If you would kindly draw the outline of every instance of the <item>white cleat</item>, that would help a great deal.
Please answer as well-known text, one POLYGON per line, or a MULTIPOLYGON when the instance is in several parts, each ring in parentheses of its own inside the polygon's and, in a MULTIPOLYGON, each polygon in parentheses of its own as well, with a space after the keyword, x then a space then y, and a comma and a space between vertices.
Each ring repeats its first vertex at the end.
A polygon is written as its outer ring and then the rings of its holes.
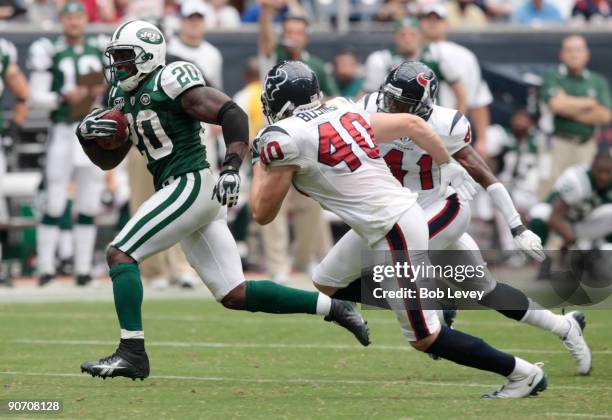
POLYGON ((521 398, 530 396, 534 396, 543 391, 547 388, 547 376, 542 368, 543 364, 541 363, 534 363, 532 372, 530 374, 519 380, 510 380, 498 390, 492 393, 482 395, 481 398, 521 398))
POLYGON ((585 340, 583 335, 583 331, 586 325, 584 313, 578 311, 574 311, 563 315, 568 320, 570 327, 565 337, 562 338, 563 344, 570 352, 576 363, 577 370, 580 375, 589 375, 592 367, 592 353, 585 340))

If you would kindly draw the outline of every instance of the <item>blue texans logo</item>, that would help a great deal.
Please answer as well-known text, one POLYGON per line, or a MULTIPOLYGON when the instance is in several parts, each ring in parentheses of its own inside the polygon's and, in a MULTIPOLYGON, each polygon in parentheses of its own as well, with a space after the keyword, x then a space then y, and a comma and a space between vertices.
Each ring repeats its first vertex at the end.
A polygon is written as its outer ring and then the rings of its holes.
POLYGON ((277 68, 275 74, 273 75, 268 74, 265 81, 265 86, 267 99, 270 101, 274 100, 274 95, 279 91, 281 86, 288 81, 288 76, 285 70, 281 68, 277 68))

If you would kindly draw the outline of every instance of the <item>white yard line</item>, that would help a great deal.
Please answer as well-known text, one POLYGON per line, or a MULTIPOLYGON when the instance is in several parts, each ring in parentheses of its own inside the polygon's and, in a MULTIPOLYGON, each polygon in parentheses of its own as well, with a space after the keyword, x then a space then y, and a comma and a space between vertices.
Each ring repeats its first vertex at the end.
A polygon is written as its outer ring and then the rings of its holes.
MULTIPOLYGON (((303 317, 287 315, 285 316, 271 316, 260 314, 262 316, 247 316, 237 319, 220 316, 162 315, 145 315, 143 320, 177 322, 232 322, 237 321, 241 323, 251 323, 255 324, 262 323, 272 323, 295 324, 305 322, 303 317)), ((102 319, 116 320, 116 315, 112 313, 106 314, 82 313, 65 313, 47 312, 25 313, 12 313, 9 311, 0 312, 0 318, 13 318, 20 319, 24 318, 33 319, 102 319)), ((484 321, 462 320, 460 313, 456 321, 456 325, 463 326, 497 327, 508 328, 521 328, 527 325, 509 320, 493 321, 484 321)), ((587 318, 587 328, 591 329, 610 328, 610 326, 602 323, 589 323, 587 318)), ((398 324, 395 319, 390 318, 388 319, 378 319, 372 320, 372 323, 381 324, 398 324)), ((368 311, 361 311, 367 320, 368 315, 368 311)), ((314 315, 311 319, 318 319, 314 315)))
MULTIPOLYGON (((354 345, 332 344, 321 343, 303 344, 271 343, 240 343, 210 342, 154 341, 146 343, 148 347, 166 347, 187 348, 191 347, 214 348, 254 348, 277 349, 328 349, 351 350, 365 350, 363 346, 354 345)), ((101 346, 112 346, 116 345, 116 341, 91 340, 56 340, 34 339, 14 339, 5 341, 8 343, 19 344, 44 345, 78 345, 101 346)), ((516 353, 551 354, 566 354, 567 350, 529 349, 516 348, 514 349, 503 349, 504 351, 516 353)), ((414 351, 407 345, 403 346, 399 345, 378 345, 374 344, 367 350, 400 351, 414 351)), ((612 350, 594 350, 593 354, 603 355, 612 354, 612 350)))
POLYGON ((612 419, 612 415, 599 414, 583 413, 556 412, 548 412, 544 415, 555 417, 564 417, 583 418, 587 418, 608 419, 612 419))
MULTIPOLYGON (((488 384, 457 382, 425 381, 411 380, 395 380, 339 379, 283 378, 276 379, 264 378, 240 378, 204 376, 154 375, 149 377, 150 380, 165 380, 188 381, 215 382, 229 382, 252 383, 261 384, 265 383, 292 384, 304 384, 323 385, 327 384, 350 385, 368 385, 372 384, 387 385, 407 385, 430 386, 453 387, 498 388, 500 384, 488 384)), ((83 378, 87 379, 91 377, 84 373, 40 372, 42 373, 29 372, 0 371, 0 376, 19 376, 42 377, 66 377, 83 378)), ((606 387, 596 386, 590 387, 574 386, 570 385, 566 386, 549 386, 549 389, 561 389, 591 391, 602 390, 612 390, 612 387, 606 387)))

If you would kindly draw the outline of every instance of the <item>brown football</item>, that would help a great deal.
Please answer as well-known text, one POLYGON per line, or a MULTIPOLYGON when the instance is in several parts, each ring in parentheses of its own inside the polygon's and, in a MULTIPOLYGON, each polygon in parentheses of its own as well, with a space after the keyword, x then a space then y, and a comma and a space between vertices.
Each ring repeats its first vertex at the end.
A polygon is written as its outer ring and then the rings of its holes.
POLYGON ((117 132, 114 137, 96 138, 96 143, 102 148, 108 150, 113 150, 122 146, 129 138, 129 124, 128 120, 122 112, 116 109, 112 109, 101 115, 99 119, 107 119, 117 121, 117 132))

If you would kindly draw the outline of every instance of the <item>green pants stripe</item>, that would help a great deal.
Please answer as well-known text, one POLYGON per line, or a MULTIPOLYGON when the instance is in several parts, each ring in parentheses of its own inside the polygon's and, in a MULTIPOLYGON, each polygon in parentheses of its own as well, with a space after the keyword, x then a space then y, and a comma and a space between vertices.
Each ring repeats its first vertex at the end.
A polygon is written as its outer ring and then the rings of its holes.
POLYGON ((158 232, 168 226, 173 221, 178 218, 192 206, 199 194, 201 186, 201 175, 197 172, 193 172, 194 180, 194 184, 193 188, 185 202, 176 210, 162 221, 156 224, 154 228, 149 231, 144 235, 132 246, 125 252, 130 256, 134 251, 158 232))
POLYGON ((180 180, 178 185, 169 197, 153 210, 140 219, 125 235, 123 238, 111 245, 117 248, 121 248, 127 242, 137 234, 139 230, 154 218, 160 214, 175 202, 184 190, 187 184, 187 174, 180 176, 180 180))

